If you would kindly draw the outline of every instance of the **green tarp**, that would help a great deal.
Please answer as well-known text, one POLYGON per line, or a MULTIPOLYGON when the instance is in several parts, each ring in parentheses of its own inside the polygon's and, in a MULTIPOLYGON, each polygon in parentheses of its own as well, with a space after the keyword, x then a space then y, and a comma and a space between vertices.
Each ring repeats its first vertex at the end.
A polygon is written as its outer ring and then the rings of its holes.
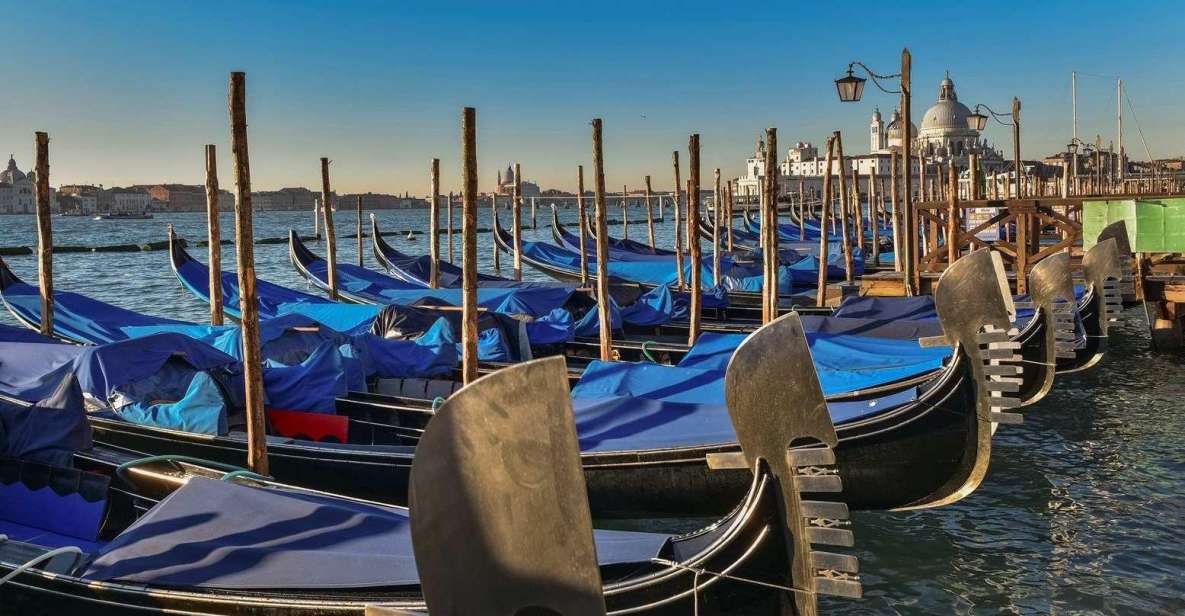
POLYGON ((1185 252, 1185 198, 1152 199, 1102 200, 1084 202, 1083 217, 1083 245, 1086 250, 1094 245, 1100 232, 1108 225, 1120 220, 1125 221, 1132 249, 1137 252, 1185 252))

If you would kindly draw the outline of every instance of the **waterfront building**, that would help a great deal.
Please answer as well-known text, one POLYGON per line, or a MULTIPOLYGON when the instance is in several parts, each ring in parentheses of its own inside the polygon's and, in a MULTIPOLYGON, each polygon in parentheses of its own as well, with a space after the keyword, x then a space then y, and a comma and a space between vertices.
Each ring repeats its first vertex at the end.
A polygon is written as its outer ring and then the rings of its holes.
MULTIPOLYGON (((205 185, 165 184, 155 184, 153 185, 137 185, 132 188, 145 190, 152 199, 161 204, 160 209, 173 212, 204 212, 207 208, 205 185)), ((225 189, 219 189, 219 204, 220 210, 227 211, 234 206, 234 195, 225 189)))
MULTIPOLYGON (((31 214, 36 212, 35 192, 36 174, 31 171, 27 174, 19 169, 13 156, 11 154, 7 168, 0 172, 0 214, 31 214)), ((50 198, 51 212, 58 207, 56 190, 50 187, 50 198)))
MULTIPOLYGON (((508 164, 505 172, 499 172, 498 177, 498 185, 496 191, 497 195, 513 195, 515 178, 513 165, 508 164)), ((524 179, 521 183, 522 197, 527 198, 541 196, 542 192, 538 184, 524 179)))
POLYGON ((122 214, 140 214, 152 210, 152 198, 145 190, 133 188, 114 188, 107 191, 111 196, 110 207, 105 211, 122 214))
MULTIPOLYGON (((911 123, 911 134, 915 136, 912 151, 925 157, 928 177, 936 178, 938 173, 954 164, 965 177, 971 153, 978 155, 984 174, 993 175, 1012 167, 1000 151, 981 138, 979 131, 968 126, 971 110, 959 101, 953 80, 948 75, 940 82, 937 100, 923 115, 920 129, 911 123)), ((846 172, 849 176, 854 169, 861 177, 861 191, 867 191, 867 179, 871 176, 888 181, 891 170, 891 153, 902 149, 903 121, 898 109, 893 111, 888 123, 884 122, 880 110, 875 108, 869 124, 869 154, 854 154, 854 143, 849 143, 849 150, 845 152, 846 172)), ((828 172, 825 153, 809 142, 797 142, 779 162, 779 195, 798 193, 800 181, 809 197, 817 197, 822 191, 823 178, 828 172)), ((754 202, 760 198, 764 175, 765 143, 759 139, 753 155, 745 160, 746 174, 738 180, 738 195, 754 202)), ((918 174, 918 162, 916 154, 909 162, 912 174, 918 174)), ((839 174, 838 163, 833 161, 832 175, 839 174)))

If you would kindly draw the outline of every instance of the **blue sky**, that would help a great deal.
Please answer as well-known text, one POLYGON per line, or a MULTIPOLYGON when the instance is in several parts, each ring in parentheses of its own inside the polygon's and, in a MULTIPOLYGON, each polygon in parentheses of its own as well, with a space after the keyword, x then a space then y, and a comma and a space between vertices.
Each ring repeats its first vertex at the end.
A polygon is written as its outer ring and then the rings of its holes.
MULTIPOLYGON (((875 105, 889 113, 897 98, 869 89, 862 103, 839 104, 832 82, 854 58, 883 73, 897 72, 900 48, 909 46, 914 55, 915 123, 934 98, 944 70, 950 69, 962 101, 1006 110, 1013 95, 1024 101, 1022 153, 1029 158, 1064 149, 1070 135, 1070 70, 1079 70, 1080 137, 1115 139, 1115 76, 1122 76, 1153 156, 1181 155, 1185 123, 1185 71, 1177 60, 1185 51, 1185 20, 1174 3, 996 2, 985 12, 943 3, 651 2, 139 2, 53 2, 12 4, 0 26, 6 57, 0 149, 28 167, 35 129, 51 133, 52 183, 201 182, 203 143, 219 144, 223 183, 229 185, 227 81, 230 70, 246 70, 253 184, 260 189, 319 184, 319 156, 330 156, 335 190, 425 193, 429 158, 441 157, 445 190, 458 188, 460 107, 477 107, 482 189, 490 187, 498 169, 517 159, 528 177, 548 187, 574 188, 576 164, 591 165, 589 119, 604 118, 607 182, 613 188, 638 185, 647 173, 662 190, 671 185, 670 152, 685 149, 689 133, 701 133, 705 179, 717 165, 727 177, 737 176, 759 130, 776 125, 781 147, 798 140, 820 141, 833 129, 844 131, 847 152, 867 152, 867 121, 875 105)), ((1145 157, 1131 115, 1126 116, 1126 140, 1131 157, 1145 157)), ((987 134, 998 146, 1010 149, 1010 132, 997 124, 987 134)))

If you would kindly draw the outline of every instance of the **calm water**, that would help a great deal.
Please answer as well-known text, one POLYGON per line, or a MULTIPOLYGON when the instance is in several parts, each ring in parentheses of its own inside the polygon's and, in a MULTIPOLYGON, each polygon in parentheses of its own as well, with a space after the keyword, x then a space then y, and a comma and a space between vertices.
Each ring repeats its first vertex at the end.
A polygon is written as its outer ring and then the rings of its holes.
MULTIPOLYGON (((1084 375, 1059 377, 1053 393, 1026 412, 1025 425, 1002 427, 995 440, 991 472, 980 489, 964 501, 944 509, 906 513, 858 513, 854 520, 866 594, 862 602, 827 602, 827 613, 887 614, 984 613, 1185 614, 1185 399, 1185 357, 1150 353, 1142 310, 1127 310, 1106 360, 1084 375)), ((202 320, 207 311, 173 279, 165 252, 55 255, 57 287, 80 292, 132 309, 182 319, 202 320)), ((55 218, 55 237, 58 244, 139 243, 163 239, 165 223, 172 222, 183 237, 197 238, 205 235, 202 215, 185 213, 144 221, 99 222, 76 218, 55 218)), ((256 246, 259 276, 297 289, 305 287, 287 262, 286 246, 256 246)), ((310 214, 265 213, 256 218, 256 237, 282 237, 290 226, 311 234, 310 214)), ((0 246, 31 245, 36 241, 32 217, 0 217, 0 246)), ((425 229, 426 211, 379 212, 383 229, 425 229)), ((18 275, 35 280, 33 257, 8 258, 18 275)), ((391 237, 397 247, 415 254, 428 251, 423 236, 415 241, 391 237)), ((489 233, 478 237, 483 269, 492 269, 489 233)), ((342 213, 336 218, 339 232, 353 233, 354 214, 342 213)), ((355 261, 354 239, 340 240, 340 259, 355 261)), ((539 239, 549 239, 547 210, 539 208, 539 239)), ((660 241, 670 245, 671 220, 659 226, 660 241)), ((645 225, 631 225, 631 238, 645 239, 645 225)), ((234 225, 228 216, 222 223, 227 235, 234 225)), ((227 249, 223 260, 233 265, 233 254, 227 249)), ((488 213, 482 212, 481 226, 488 226, 488 213)), ((0 322, 14 323, 5 312, 0 322)))

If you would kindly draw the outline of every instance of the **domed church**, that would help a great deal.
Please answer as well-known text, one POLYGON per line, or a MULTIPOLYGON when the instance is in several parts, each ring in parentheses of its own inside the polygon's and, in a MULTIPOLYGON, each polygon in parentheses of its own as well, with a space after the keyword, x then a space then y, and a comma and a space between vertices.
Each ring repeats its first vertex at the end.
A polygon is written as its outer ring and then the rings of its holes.
MULTIPOLYGON (((968 118, 973 114, 968 107, 959 101, 953 80, 948 73, 940 83, 937 102, 924 113, 920 129, 911 125, 911 132, 915 137, 913 150, 924 155, 928 162, 947 164, 953 161, 957 166, 966 167, 970 153, 977 154, 987 170, 992 170, 1004 164, 1003 155, 981 138, 979 131, 969 127, 968 118)), ((871 151, 876 154, 886 154, 901 147, 901 122, 899 112, 895 110, 892 118, 888 125, 883 124, 879 110, 873 114, 870 126, 871 138, 871 151)))

